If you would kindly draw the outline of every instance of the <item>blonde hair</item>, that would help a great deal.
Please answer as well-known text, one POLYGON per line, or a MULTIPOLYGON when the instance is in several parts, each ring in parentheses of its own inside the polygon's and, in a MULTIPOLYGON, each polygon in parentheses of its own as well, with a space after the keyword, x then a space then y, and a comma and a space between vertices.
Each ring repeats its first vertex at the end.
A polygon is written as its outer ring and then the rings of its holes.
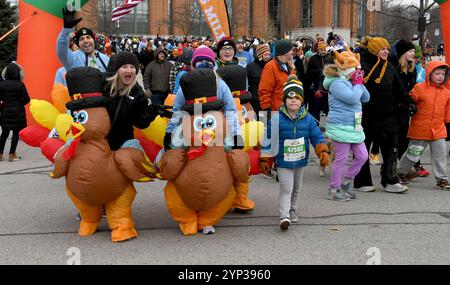
POLYGON ((130 85, 126 86, 125 87, 122 83, 121 85, 120 79, 118 75, 118 73, 117 73, 113 76, 108 78, 107 80, 111 87, 110 91, 110 95, 111 97, 122 96, 128 96, 131 91, 137 83, 137 79, 136 76, 134 80, 130 85))
POLYGON ((407 74, 410 73, 414 72, 415 67, 414 62, 408 61, 407 61, 406 57, 406 53, 400 57, 399 62, 401 73, 407 74))

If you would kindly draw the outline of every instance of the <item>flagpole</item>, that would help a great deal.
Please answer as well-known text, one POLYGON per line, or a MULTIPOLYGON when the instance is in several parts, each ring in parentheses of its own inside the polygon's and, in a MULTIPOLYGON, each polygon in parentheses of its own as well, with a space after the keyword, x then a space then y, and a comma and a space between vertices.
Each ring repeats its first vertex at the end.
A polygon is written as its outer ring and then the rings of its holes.
POLYGON ((0 38, 0 42, 4 39, 9 35, 12 33, 26 22, 32 18, 30 17, 32 17, 38 13, 35 10, 30 16, 20 23, 15 27, 8 32, 0 38))

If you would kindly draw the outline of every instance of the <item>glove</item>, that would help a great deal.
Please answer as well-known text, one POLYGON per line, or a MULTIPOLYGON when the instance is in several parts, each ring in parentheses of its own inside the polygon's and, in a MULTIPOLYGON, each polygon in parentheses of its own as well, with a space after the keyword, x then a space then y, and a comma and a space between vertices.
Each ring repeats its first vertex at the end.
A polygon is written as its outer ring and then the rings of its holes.
POLYGON ((408 112, 410 116, 412 116, 418 112, 418 110, 415 104, 409 104, 408 107, 408 112))
POLYGON ((244 141, 241 135, 235 135, 233 138, 233 145, 232 149, 243 149, 244 147, 244 141))
POLYGON ((82 18, 76 19, 75 16, 75 9, 71 8, 74 10, 70 11, 69 12, 68 7, 62 9, 63 18, 64 22, 64 28, 68 28, 70 29, 74 27, 81 21, 82 21, 82 18))
POLYGON ((169 106, 161 105, 157 105, 151 104, 153 105, 149 105, 148 110, 150 112, 155 113, 160 116, 162 117, 169 118, 169 119, 172 118, 173 113, 170 111, 167 110, 172 108, 169 106))
POLYGON ((320 161, 320 166, 324 167, 328 165, 329 163, 328 147, 327 144, 323 143, 321 144, 316 145, 315 150, 316 153, 320 161))
POLYGON ((314 95, 316 98, 320 98, 326 95, 327 95, 328 92, 327 92, 323 90, 317 90, 314 95))
POLYGON ((362 70, 357 70, 357 71, 353 73, 351 77, 353 86, 354 85, 360 85, 364 84, 364 71, 362 70))
POLYGON ((271 172, 272 158, 266 157, 261 157, 260 160, 260 168, 262 173, 266 175, 267 175, 271 172))
POLYGON ((167 151, 171 149, 170 145, 172 136, 172 133, 165 133, 164 140, 164 147, 165 151, 167 151))

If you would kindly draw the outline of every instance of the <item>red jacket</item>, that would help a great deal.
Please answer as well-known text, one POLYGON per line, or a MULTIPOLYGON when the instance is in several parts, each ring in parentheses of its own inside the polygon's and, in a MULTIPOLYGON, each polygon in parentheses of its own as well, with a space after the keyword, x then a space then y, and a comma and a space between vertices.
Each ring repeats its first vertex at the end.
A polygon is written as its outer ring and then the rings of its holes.
POLYGON ((287 66, 289 71, 285 71, 276 57, 266 64, 264 68, 262 73, 258 91, 259 98, 260 100, 261 110, 265 110, 269 108, 274 111, 277 111, 281 106, 283 102, 283 87, 287 79, 290 74, 295 74, 295 70, 291 70, 287 64, 287 66))
POLYGON ((447 64, 443 62, 434 61, 430 62, 426 70, 426 81, 415 85, 410 94, 417 106, 418 112, 412 117, 408 132, 408 138, 419 140, 436 140, 448 137, 445 124, 450 122, 450 90, 443 86, 445 85, 437 86, 430 81, 430 75, 432 71, 439 67, 445 66, 449 68, 447 64))

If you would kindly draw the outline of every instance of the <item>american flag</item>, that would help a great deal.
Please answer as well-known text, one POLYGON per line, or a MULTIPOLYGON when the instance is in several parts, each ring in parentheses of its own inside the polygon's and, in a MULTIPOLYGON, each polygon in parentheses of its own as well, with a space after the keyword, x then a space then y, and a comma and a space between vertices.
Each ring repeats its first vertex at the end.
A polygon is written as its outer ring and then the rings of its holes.
POLYGON ((146 1, 144 0, 124 0, 124 3, 121 5, 113 9, 112 16, 112 21, 116 21, 124 17, 128 14, 138 5, 142 2, 146 1))

